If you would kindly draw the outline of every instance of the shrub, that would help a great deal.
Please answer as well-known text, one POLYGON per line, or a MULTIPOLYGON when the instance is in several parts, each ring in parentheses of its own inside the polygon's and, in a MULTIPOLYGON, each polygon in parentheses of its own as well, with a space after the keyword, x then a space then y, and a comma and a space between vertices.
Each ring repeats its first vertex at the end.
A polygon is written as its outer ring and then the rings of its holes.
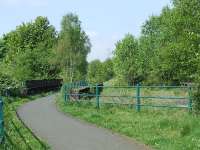
POLYGON ((2 73, 1 71, 0 74, 0 91, 1 95, 4 95, 7 89, 13 90, 11 91, 15 93, 16 92, 18 92, 16 90, 18 86, 18 85, 11 77, 7 75, 2 73))

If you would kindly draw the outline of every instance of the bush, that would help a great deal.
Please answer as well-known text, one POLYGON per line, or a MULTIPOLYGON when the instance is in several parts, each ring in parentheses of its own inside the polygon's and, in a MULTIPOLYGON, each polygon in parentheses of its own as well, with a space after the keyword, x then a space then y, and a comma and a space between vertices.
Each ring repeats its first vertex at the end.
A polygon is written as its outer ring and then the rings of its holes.
POLYGON ((0 73, 0 94, 3 95, 4 95, 7 89, 8 89, 12 90, 12 94, 14 91, 14 93, 18 92, 16 90, 18 86, 18 85, 11 77, 7 75, 2 73, 1 71, 0 73))
POLYGON ((89 82, 94 84, 99 83, 101 83, 105 81, 105 79, 104 75, 105 77, 103 65, 101 61, 99 60, 95 60, 91 62, 90 62, 88 67, 87 80, 89 82))

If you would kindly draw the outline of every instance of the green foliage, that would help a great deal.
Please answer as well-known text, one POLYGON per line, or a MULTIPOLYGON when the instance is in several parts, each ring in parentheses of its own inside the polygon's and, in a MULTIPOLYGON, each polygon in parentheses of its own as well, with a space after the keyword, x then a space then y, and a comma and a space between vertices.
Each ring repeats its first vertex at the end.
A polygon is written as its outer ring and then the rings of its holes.
POLYGON ((86 61, 87 56, 90 51, 90 49, 91 45, 88 37, 81 27, 81 23, 77 15, 71 13, 64 16, 61 22, 61 30, 59 34, 58 44, 57 45, 55 53, 55 62, 62 72, 62 77, 63 77, 65 81, 71 82, 79 80, 84 80, 86 76, 87 68, 87 59, 86 61))
POLYGON ((103 63, 103 69, 104 73, 103 71, 104 75, 104 81, 107 81, 113 78, 114 76, 113 64, 113 60, 111 59, 106 59, 103 63))
POLYGON ((194 81, 199 74, 198 72, 199 60, 199 44, 200 39, 199 32, 200 23, 195 21, 200 17, 199 11, 200 9, 200 4, 198 0, 191 0, 193 1, 185 0, 175 0, 173 8, 165 7, 160 16, 152 16, 145 24, 142 29, 142 35, 140 43, 142 49, 146 50, 145 54, 147 59, 149 57, 149 65, 146 65, 151 69, 147 71, 147 74, 158 77, 160 82, 169 82, 177 84, 183 82, 194 81))
POLYGON ((38 17, 32 22, 24 23, 16 28, 16 30, 12 31, 11 32, 6 34, 3 38, 5 41, 6 46, 8 47, 10 51, 9 52, 14 55, 18 53, 20 51, 24 51, 27 49, 32 49, 44 46, 47 49, 52 48, 55 42, 56 38, 56 33, 55 28, 51 25, 46 17, 38 17))
POLYGON ((139 48, 139 47, 137 39, 136 38, 129 34, 127 34, 123 40, 119 41, 116 45, 116 47, 114 53, 114 69, 115 73, 118 78, 122 78, 129 82, 133 83, 140 75, 140 70, 141 72, 139 65, 140 67, 139 48))
POLYGON ((2 61, 2 60, 5 56, 8 50, 7 50, 4 40, 0 39, 0 61, 2 61))
POLYGON ((170 7, 164 7, 160 15, 158 16, 152 16, 146 21, 142 27, 141 35, 138 40, 130 35, 128 35, 122 40, 117 43, 114 54, 114 67, 115 73, 118 77, 127 79, 125 81, 132 81, 138 78, 141 79, 145 79, 144 81, 149 84, 157 84, 161 83, 172 84, 179 84, 182 82, 193 82, 197 80, 200 74, 199 70, 200 66, 199 63, 200 57, 199 53, 200 47, 200 22, 195 20, 200 20, 200 4, 199 0, 173 0, 173 5, 170 7))
POLYGON ((58 71, 53 64, 49 63, 49 57, 52 55, 50 51, 44 48, 43 49, 39 48, 36 48, 32 50, 31 51, 27 50, 23 53, 18 53, 18 54, 15 58, 15 67, 19 69, 13 70, 13 76, 15 76, 17 80, 22 81, 26 80, 39 79, 47 79, 56 78, 58 75, 58 71))
POLYGON ((113 64, 111 59, 108 59, 102 63, 100 60, 93 60, 93 61, 89 63, 87 73, 87 79, 89 82, 90 83, 102 83, 111 79, 114 75, 113 68, 113 64))
POLYGON ((0 82, 2 83, 0 86, 0 90, 4 90, 10 86, 14 88, 21 86, 21 82, 27 80, 44 79, 48 79, 57 78, 61 75, 65 81, 69 81, 84 80, 86 77, 88 64, 86 59, 87 55, 90 51, 91 44, 88 37, 81 27, 81 23, 77 15, 69 14, 64 16, 61 23, 61 30, 58 36, 55 28, 51 25, 46 17, 37 17, 34 21, 22 24, 16 27, 16 29, 4 35, 2 39, 0 39, 0 64, 1 68, 0 73, 0 82))
POLYGON ((159 63, 157 62, 161 61, 159 59, 158 51, 159 53, 158 43, 160 43, 160 42, 158 37, 162 37, 158 35, 161 33, 159 26, 160 26, 160 18, 156 16, 152 16, 149 20, 146 21, 142 28, 142 34, 140 38, 139 39, 140 59, 141 64, 141 68, 145 77, 146 82, 149 84, 154 84, 158 83, 163 82, 159 76, 159 63))
POLYGON ((46 17, 37 17, 34 21, 22 24, 13 31, 4 35, 0 42, 0 57, 1 75, 9 79, 9 83, 15 84, 28 79, 39 79, 54 78, 61 76, 67 82, 71 82, 86 79, 86 74, 88 80, 92 82, 103 82, 109 80, 115 75, 118 82, 129 83, 133 84, 137 82, 143 81, 148 84, 159 84, 161 83, 177 85, 183 82, 194 82, 199 80, 200 74, 200 57, 199 53, 200 49, 200 22, 196 20, 200 20, 200 4, 199 0, 172 0, 172 6, 164 7, 160 15, 156 16, 152 16, 143 24, 142 29, 141 36, 137 39, 129 33, 122 40, 117 42, 114 52, 114 58, 105 62, 92 62, 88 68, 87 56, 90 51, 91 45, 89 38, 81 27, 81 22, 77 15, 71 13, 64 16, 61 22, 61 30, 59 34, 56 33, 55 28, 51 25, 46 17), (93 67, 98 65, 98 68, 93 67))
POLYGON ((95 60, 91 62, 90 62, 88 66, 87 79, 89 82, 90 83, 103 83, 104 79, 104 70, 103 65, 99 60, 95 60))
POLYGON ((52 49, 55 44, 57 39, 56 34, 55 28, 51 25, 46 17, 38 17, 32 22, 24 23, 16 28, 15 30, 8 33, 3 36, 3 40, 0 41, 0 59, 3 58, 1 64, 0 63, 1 68, 0 72, 1 76, 0 79, 2 83, 1 86, 1 90, 9 86, 13 88, 18 87, 20 82, 30 79, 42 79, 57 78, 59 70, 50 62, 50 57, 52 57, 52 49))
POLYGON ((12 88, 16 88, 19 87, 18 83, 11 79, 13 78, 11 77, 10 76, 5 74, 2 72, 0 72, 0 94, 5 94, 6 89, 12 88))

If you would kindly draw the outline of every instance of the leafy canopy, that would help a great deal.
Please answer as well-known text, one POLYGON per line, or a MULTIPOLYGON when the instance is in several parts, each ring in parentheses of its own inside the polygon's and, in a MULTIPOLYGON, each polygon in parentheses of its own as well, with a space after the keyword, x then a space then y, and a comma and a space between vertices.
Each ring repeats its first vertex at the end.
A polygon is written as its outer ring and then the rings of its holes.
POLYGON ((87 70, 87 56, 90 51, 91 46, 90 41, 88 37, 81 27, 81 23, 77 15, 71 13, 64 16, 61 22, 61 30, 59 34, 58 44, 57 45, 55 53, 56 56, 55 61, 58 66, 61 70, 62 72, 62 76, 65 80, 66 81, 70 82, 80 80, 84 80, 86 76, 87 70))

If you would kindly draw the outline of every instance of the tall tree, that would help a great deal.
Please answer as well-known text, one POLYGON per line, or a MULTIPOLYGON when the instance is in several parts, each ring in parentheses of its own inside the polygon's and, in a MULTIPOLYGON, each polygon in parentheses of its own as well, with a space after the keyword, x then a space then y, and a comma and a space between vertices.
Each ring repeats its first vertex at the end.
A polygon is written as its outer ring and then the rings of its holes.
POLYGON ((151 16, 145 23, 142 27, 142 30, 141 35, 139 39, 140 59, 141 67, 143 71, 143 74, 145 78, 145 80, 151 83, 160 82, 160 60, 161 62, 159 55, 160 49, 162 44, 161 43, 163 36, 163 32, 161 28, 162 23, 161 22, 161 17, 159 16, 151 16))
POLYGON ((171 34, 169 34, 169 38, 173 39, 169 43, 168 47, 166 47, 166 54, 169 61, 170 68, 175 69, 176 71, 173 75, 174 78, 179 80, 180 81, 194 81, 194 79, 200 74, 197 74, 198 70, 199 63, 200 39, 200 22, 195 20, 200 20, 200 1, 198 0, 174 0, 174 7, 172 10, 171 17, 168 13, 166 27, 171 30, 171 34))
POLYGON ((181 82, 194 81, 197 76, 199 76, 198 70, 199 66, 199 54, 200 46, 199 48, 200 34, 200 23, 196 20, 200 19, 200 0, 173 0, 173 8, 165 7, 162 11, 161 16, 153 16, 147 21, 143 27, 141 40, 140 44, 142 49, 146 49, 147 52, 145 52, 146 57, 151 56, 150 58, 151 69, 149 72, 153 73, 154 77, 158 77, 160 82, 164 82, 173 83, 177 84, 181 82))
POLYGON ((122 79, 122 78, 126 81, 132 83, 134 83, 137 79, 139 76, 139 68, 140 70, 138 63, 139 65, 140 58, 138 57, 139 51, 138 40, 133 36, 129 34, 127 34, 124 39, 120 40, 122 41, 117 42, 116 47, 114 53, 114 69, 116 76, 122 79))
POLYGON ((59 34, 59 38, 57 46, 55 53, 56 53, 56 62, 60 67, 62 70, 62 75, 65 80, 68 81, 82 80, 85 79, 87 70, 87 56, 90 51, 91 46, 90 41, 88 37, 81 27, 81 23, 77 15, 71 13, 64 16, 61 22, 61 30, 59 34))
POLYGON ((51 78, 55 77, 57 72, 55 67, 49 63, 48 59, 52 54, 52 48, 55 44, 56 40, 56 33, 55 28, 51 25, 46 17, 37 17, 33 22, 24 23, 16 28, 16 30, 12 31, 4 36, 3 38, 5 46, 8 50, 2 65, 4 66, 6 74, 12 77, 17 81, 23 81, 29 79, 42 79, 51 78))

